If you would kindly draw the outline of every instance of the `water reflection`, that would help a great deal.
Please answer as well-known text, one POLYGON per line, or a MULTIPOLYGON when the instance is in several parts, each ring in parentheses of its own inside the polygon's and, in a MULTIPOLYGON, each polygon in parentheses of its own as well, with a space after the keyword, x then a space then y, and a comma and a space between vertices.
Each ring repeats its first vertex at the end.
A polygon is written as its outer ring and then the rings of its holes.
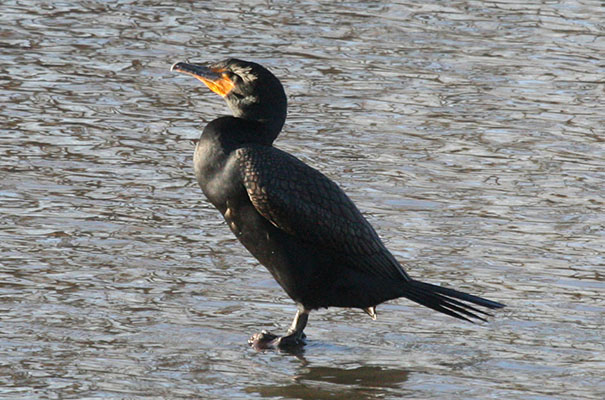
POLYGON ((258 394, 265 398, 280 397, 295 399, 321 400, 326 399, 373 399, 382 398, 389 393, 389 389, 401 388, 403 383, 408 379, 408 372, 404 370, 386 369, 376 366, 361 366, 353 368, 317 367, 301 367, 299 373, 293 377, 293 383, 282 385, 268 385, 248 386, 245 392, 258 394))

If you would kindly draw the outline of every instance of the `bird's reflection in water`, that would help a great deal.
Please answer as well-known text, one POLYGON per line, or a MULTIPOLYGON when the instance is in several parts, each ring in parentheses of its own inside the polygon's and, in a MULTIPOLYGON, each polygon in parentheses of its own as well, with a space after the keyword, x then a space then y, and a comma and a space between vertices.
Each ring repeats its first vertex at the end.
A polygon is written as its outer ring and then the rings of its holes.
POLYGON ((316 400, 329 399, 375 399, 382 398, 393 389, 398 389, 398 393, 401 394, 401 386, 408 378, 409 371, 397 369, 388 369, 377 366, 362 366, 355 368, 342 368, 319 366, 304 366, 297 375, 293 377, 293 382, 283 385, 266 385, 250 386, 245 390, 249 393, 254 393, 266 398, 312 399, 316 400))

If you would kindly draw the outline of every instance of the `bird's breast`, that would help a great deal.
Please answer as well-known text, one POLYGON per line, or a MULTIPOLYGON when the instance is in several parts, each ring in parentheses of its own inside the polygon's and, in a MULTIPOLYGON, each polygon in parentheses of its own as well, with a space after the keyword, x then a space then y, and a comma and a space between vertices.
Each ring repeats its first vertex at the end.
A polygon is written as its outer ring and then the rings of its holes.
POLYGON ((229 154, 219 148, 206 145, 200 141, 194 154, 194 169, 197 180, 203 192, 212 204, 224 213, 227 207, 227 202, 237 200, 247 195, 243 186, 238 162, 233 152, 229 154))

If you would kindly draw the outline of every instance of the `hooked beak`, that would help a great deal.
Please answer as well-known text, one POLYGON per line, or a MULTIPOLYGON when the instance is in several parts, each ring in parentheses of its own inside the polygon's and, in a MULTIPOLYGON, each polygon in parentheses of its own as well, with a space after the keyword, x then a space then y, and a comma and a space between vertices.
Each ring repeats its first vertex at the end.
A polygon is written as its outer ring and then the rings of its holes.
POLYGON ((203 82, 209 89, 223 97, 227 96, 230 91, 232 90, 235 85, 233 82, 223 70, 218 70, 211 67, 207 67, 202 65, 192 64, 182 62, 178 62, 172 65, 171 70, 187 74, 192 76, 203 82))

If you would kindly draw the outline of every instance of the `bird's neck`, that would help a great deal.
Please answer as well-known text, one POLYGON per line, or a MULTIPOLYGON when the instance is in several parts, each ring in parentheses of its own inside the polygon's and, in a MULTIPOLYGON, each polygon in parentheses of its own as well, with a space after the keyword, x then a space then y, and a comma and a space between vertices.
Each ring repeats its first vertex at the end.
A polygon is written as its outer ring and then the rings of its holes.
POLYGON ((270 145, 277 137, 281 131, 286 119, 287 110, 284 99, 284 105, 277 101, 271 106, 250 105, 244 108, 235 107, 231 104, 229 104, 235 118, 241 120, 246 121, 250 124, 250 128, 255 130, 256 134, 262 137, 262 141, 270 145))
POLYGON ((259 113, 247 113, 239 112, 234 114, 234 119, 239 121, 238 126, 244 126, 248 127, 250 133, 256 136, 255 141, 265 144, 271 144, 278 136, 285 122, 285 116, 280 118, 273 115, 259 115, 259 113))
POLYGON ((273 116, 266 118, 261 118, 249 119, 245 117, 238 117, 248 121, 253 121, 256 127, 258 135, 262 136, 263 140, 266 144, 271 144, 277 137, 281 131, 283 126, 285 122, 285 116, 282 118, 277 118, 273 116))
POLYGON ((205 127, 202 138, 211 142, 218 141, 225 150, 231 151, 239 147, 244 144, 256 144, 271 145, 275 138, 279 133, 280 128, 271 128, 261 121, 255 120, 249 120, 244 118, 231 116, 223 116, 212 121, 205 127))

